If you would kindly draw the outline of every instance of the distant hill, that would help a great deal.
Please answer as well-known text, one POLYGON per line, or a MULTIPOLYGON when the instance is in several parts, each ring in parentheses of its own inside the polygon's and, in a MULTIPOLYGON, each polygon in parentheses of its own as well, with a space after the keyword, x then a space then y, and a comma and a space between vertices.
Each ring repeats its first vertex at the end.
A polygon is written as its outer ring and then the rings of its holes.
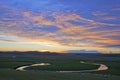
POLYGON ((101 53, 95 50, 69 50, 68 53, 77 53, 84 54, 82 53, 86 54, 84 53, 90 54, 88 53, 93 54, 97 54, 101 53))
MULTIPOLYGON (((120 54, 107 54, 93 53, 86 53, 88 52, 84 53, 71 53, 65 54, 61 53, 49 52, 42 52, 34 51, 20 52, 15 51, 13 52, 0 52, 0 57, 33 57, 46 56, 57 56, 64 55, 62 56, 66 55, 71 56, 75 55, 84 56, 98 56, 111 57, 120 57, 120 54)), ((90 51, 93 52, 95 51, 90 51)), ((81 50, 81 52, 82 52, 82 51, 81 50)))
POLYGON ((22 52, 14 51, 12 52, 0 52, 0 57, 3 56, 9 56, 7 57, 12 56, 17 56, 30 57, 34 56, 47 55, 57 55, 58 53, 51 52, 53 53, 49 52, 42 52, 34 51, 30 51, 22 52))

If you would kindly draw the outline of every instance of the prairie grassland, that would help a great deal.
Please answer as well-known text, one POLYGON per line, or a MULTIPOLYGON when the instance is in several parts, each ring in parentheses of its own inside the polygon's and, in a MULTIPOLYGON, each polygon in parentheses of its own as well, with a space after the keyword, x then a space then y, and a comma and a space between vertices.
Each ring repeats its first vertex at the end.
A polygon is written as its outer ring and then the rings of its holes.
POLYGON ((31 57, 0 57, 0 80, 119 80, 120 78, 120 58, 118 57, 110 57, 86 55, 80 56, 82 55, 57 55, 53 56, 49 55, 40 55, 42 56, 34 57, 35 56, 31 57), (95 69, 99 67, 94 65, 88 64, 80 64, 80 61, 93 62, 97 63, 101 63, 106 65, 110 68, 108 70, 104 71, 84 73, 63 73, 55 72, 53 71, 66 70, 76 70, 76 71, 80 70, 84 70, 95 69), (51 66, 47 66, 37 67, 28 68, 27 71, 16 71, 15 69, 20 66, 26 65, 30 65, 36 63, 43 63, 41 62, 53 64, 51 66))

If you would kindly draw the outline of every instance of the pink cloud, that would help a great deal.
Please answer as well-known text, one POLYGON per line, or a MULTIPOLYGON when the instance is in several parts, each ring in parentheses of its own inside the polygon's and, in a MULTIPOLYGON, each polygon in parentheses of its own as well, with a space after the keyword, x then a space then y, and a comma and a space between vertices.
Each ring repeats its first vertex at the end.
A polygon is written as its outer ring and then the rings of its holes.
MULTIPOLYGON (((93 29, 97 28, 99 28, 98 29, 102 27, 108 26, 115 27, 113 26, 119 27, 120 25, 120 24, 118 24, 104 23, 89 19, 82 17, 82 16, 75 13, 68 13, 67 11, 67 14, 62 12, 56 12, 51 14, 37 13, 34 14, 34 13, 28 11, 24 11, 20 13, 15 13, 15 10, 14 12, 10 14, 13 14, 13 16, 17 14, 18 16, 22 16, 24 18, 20 19, 16 18, 17 17, 10 19, 12 18, 0 18, 0 20, 2 23, 0 25, 1 26, 0 28, 1 32, 0 33, 6 35, 10 35, 17 36, 24 40, 24 39, 27 40, 38 42, 42 42, 53 43, 70 46, 85 47, 102 47, 106 46, 102 44, 107 44, 111 45, 115 44, 119 44, 119 40, 112 38, 108 38, 108 36, 119 36, 118 31, 116 34, 116 30, 112 30, 104 31, 106 30, 101 31, 97 30, 97 31, 93 29), (58 31, 54 32, 51 32, 43 30, 39 27, 43 27, 46 26, 50 26, 48 27, 55 26, 58 28, 58 31), (68 21, 72 20, 70 21, 84 22, 84 24, 77 24, 77 25, 70 22, 68 21), (54 21, 48 18, 48 19, 45 18, 49 15, 51 15, 54 19, 54 21), (8 21, 9 23, 6 22, 8 21), (91 31, 92 30, 94 31, 91 31), (110 34, 111 33, 113 34, 110 34)), ((106 13, 98 13, 93 15, 100 16, 105 16, 108 14, 106 13)))

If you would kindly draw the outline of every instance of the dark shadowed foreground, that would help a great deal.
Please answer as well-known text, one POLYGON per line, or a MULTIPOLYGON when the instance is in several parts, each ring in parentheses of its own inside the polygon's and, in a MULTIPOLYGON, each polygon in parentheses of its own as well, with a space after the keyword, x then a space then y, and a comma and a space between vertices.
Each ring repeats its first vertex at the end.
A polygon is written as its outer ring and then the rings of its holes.
POLYGON ((56 54, 46 53, 46 54, 31 52, 17 53, 13 52, 15 53, 0 53, 0 80, 119 80, 120 78, 120 56, 118 55, 110 55, 92 54, 56 54), (80 64, 80 60, 81 61, 89 63, 99 63, 107 65, 109 68, 109 69, 105 71, 91 72, 77 72, 78 70, 87 70, 96 69, 100 66, 96 65, 86 64, 80 64), (34 65, 32 67, 28 68, 27 69, 26 67, 27 71, 16 71, 15 69, 21 66, 29 65, 33 64, 37 64, 38 65, 38 63, 42 63, 41 65, 44 63, 50 63, 50 65, 44 66, 38 66, 34 65), (64 73, 65 72, 59 73, 61 72, 54 72, 57 70, 63 70, 72 71, 72 70, 76 71, 76 72, 64 73), (9 55, 4 55, 7 54, 9 55))

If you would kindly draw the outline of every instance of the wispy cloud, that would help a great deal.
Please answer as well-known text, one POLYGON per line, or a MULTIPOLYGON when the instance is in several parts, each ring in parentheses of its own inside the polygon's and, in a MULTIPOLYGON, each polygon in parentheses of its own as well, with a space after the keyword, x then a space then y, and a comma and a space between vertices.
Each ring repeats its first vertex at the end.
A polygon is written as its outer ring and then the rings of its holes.
POLYGON ((114 20, 119 19, 115 16, 109 15, 111 14, 107 12, 95 11, 97 12, 93 12, 93 16, 94 16, 100 20, 105 20, 109 21, 110 20, 114 20))
MULTIPOLYGON (((9 11, 9 7, 2 6, 0 9, 4 9, 4 8, 6 9, 1 11, 4 13, 0 14, 3 16, 0 16, 0 34, 9 37, 3 38, 0 37, 0 39, 3 41, 10 41, 12 40, 20 42, 20 41, 25 40, 31 41, 34 42, 39 42, 57 44, 68 46, 83 47, 93 47, 98 48, 111 47, 117 45, 118 48, 120 43, 120 41, 119 37, 120 31, 120 24, 110 23, 106 22, 102 22, 92 19, 86 18, 81 15, 74 12, 65 11, 47 12, 49 11, 43 12, 34 12, 29 10, 25 10, 19 11, 15 9, 10 9, 9 11), (10 36, 14 36, 19 38, 19 40, 15 38, 10 38, 10 36)), ((95 12, 92 14, 96 17, 98 17, 104 20, 116 20, 117 18, 113 16, 111 16, 107 13, 103 12, 95 12)))
POLYGON ((120 11, 120 7, 116 8, 114 8, 111 10, 120 11))

